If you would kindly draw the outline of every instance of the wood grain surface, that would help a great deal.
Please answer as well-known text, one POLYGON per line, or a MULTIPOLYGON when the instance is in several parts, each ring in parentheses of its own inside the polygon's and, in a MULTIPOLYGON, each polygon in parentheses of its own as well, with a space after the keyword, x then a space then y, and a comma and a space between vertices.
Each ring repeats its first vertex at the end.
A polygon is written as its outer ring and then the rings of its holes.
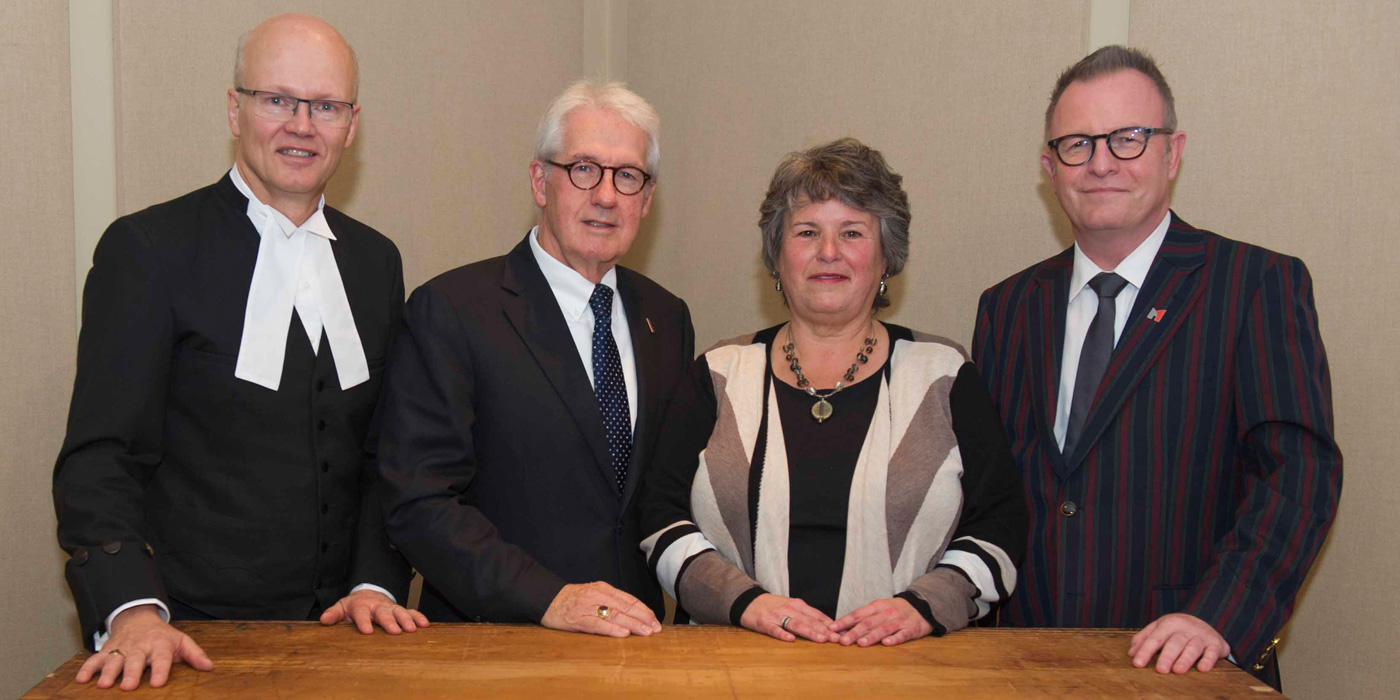
MULTIPOLYGON (((671 626, 652 638, 613 639, 551 631, 533 625, 437 624, 413 634, 363 636, 348 626, 323 627, 315 623, 245 622, 184 622, 177 625, 194 637, 216 662, 208 674, 177 665, 166 688, 140 690, 138 696, 177 698, 433 698, 482 697, 573 698, 665 697, 672 698, 864 697, 1047 698, 1282 698, 1228 662, 1207 674, 1167 675, 1132 667, 1126 654, 1132 631, 968 629, 939 639, 927 638, 896 647, 864 648, 781 642, 744 630, 727 627, 671 626)), ((23 696, 24 700, 130 695, 76 684, 72 679, 86 655, 79 653, 23 696)))

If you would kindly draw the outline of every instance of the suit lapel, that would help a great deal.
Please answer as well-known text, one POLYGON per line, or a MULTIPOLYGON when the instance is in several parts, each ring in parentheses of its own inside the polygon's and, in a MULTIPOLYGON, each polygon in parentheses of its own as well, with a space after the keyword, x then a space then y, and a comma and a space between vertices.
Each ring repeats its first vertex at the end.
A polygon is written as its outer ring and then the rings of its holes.
POLYGON ((1057 473, 1064 472, 1064 462, 1054 434, 1062 356, 1064 331, 1068 300, 1068 287, 1073 267, 1073 248, 1045 262, 1036 273, 1034 286, 1027 298, 1026 310, 1028 341, 1025 345, 1028 354, 1025 360, 1033 396, 1033 402, 1042 449, 1048 455, 1057 473))
POLYGON ((624 509, 635 492, 659 419, 656 401, 660 395, 657 372, 661 366, 660 347, 648 324, 648 318, 631 271, 618 266, 617 283, 628 322, 637 377, 637 406, 631 407, 636 417, 631 458, 622 498, 624 509))
POLYGON ((534 259, 527 239, 509 253, 502 279, 504 313, 571 414, 591 449, 596 468, 610 486, 615 483, 605 430, 596 397, 557 300, 534 259))
POLYGON ((1204 287, 1199 271, 1207 259, 1204 238, 1173 215, 1172 224, 1135 302, 1085 422, 1083 432, 1074 453, 1065 457, 1067 474, 1075 470, 1121 408, 1134 388, 1155 362, 1202 298, 1204 287), (1149 310, 1165 310, 1161 320, 1151 320, 1146 317, 1149 310))

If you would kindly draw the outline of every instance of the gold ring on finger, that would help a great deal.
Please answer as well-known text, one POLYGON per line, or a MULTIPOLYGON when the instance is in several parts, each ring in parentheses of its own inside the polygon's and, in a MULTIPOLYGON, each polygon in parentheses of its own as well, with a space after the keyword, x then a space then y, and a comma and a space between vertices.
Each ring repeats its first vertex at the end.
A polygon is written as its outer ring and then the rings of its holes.
POLYGON ((108 651, 109 655, 114 655, 125 656, 123 652, 119 649, 112 649, 108 651))
POLYGON ((780 623, 780 627, 785 631, 791 631, 788 629, 788 625, 791 620, 791 616, 785 616, 780 623))
POLYGON ((611 611, 609 607, 605 605, 598 605, 595 611, 595 615, 599 618, 605 620, 609 618, 611 611))

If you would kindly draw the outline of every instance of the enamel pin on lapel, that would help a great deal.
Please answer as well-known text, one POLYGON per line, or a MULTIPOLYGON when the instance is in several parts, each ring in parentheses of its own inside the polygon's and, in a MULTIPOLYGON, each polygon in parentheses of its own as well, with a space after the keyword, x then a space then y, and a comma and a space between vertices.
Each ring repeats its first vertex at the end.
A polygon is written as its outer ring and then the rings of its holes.
POLYGON ((1161 309, 1151 308, 1146 317, 1154 322, 1161 322, 1166 313, 1166 309, 1161 309))

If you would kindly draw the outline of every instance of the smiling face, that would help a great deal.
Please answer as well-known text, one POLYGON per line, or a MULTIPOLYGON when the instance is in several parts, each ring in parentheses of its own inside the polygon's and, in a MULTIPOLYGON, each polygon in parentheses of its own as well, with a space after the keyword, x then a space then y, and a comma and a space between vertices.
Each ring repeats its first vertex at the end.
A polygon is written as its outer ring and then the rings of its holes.
POLYGON ((826 325, 847 323, 858 317, 869 317, 885 265, 881 246, 879 219, 873 214, 847 206, 837 198, 797 205, 785 219, 777 271, 794 319, 826 325))
MULTIPOLYGON (((354 140, 360 107, 356 104, 349 126, 331 127, 311 121, 308 105, 299 105, 293 118, 283 123, 254 115, 250 102, 253 98, 228 90, 228 119, 236 142, 235 157, 240 173, 258 198, 299 224, 314 211, 318 200, 338 166, 342 153, 354 140)), ((348 45, 330 25, 310 17, 284 16, 270 19, 251 32, 243 53, 242 80, 244 89, 282 93, 293 97, 351 102, 355 101, 355 66, 348 45)))
MULTIPOLYGON (((1176 177, 1186 134, 1179 131, 1172 134, 1150 136, 1145 153, 1134 160, 1121 160, 1112 155, 1103 139, 1098 140, 1092 160, 1080 166, 1065 166, 1049 148, 1041 156, 1041 163, 1049 175, 1059 202, 1072 223, 1077 240, 1107 241, 1113 239, 1135 244, 1146 238, 1166 215, 1170 205, 1170 184, 1176 177)), ((1073 83, 1064 90, 1050 121, 1049 139, 1071 134, 1098 135, 1126 127, 1163 127, 1164 102, 1150 79, 1136 70, 1123 70, 1088 81, 1073 83)))
MULTIPOLYGON (((613 169, 606 170, 601 182, 589 191, 572 185, 566 170, 535 160, 530 166, 532 192, 536 203, 541 209, 538 232, 539 245, 551 255, 596 284, 602 277, 628 250, 635 239, 642 219, 649 210, 654 184, 648 184, 638 194, 620 195, 613 186, 613 169)), ((609 110, 595 107, 582 107, 571 112, 564 118, 562 147, 551 159, 567 165, 586 158, 608 168, 630 166, 645 169, 648 139, 646 133, 609 110)))

